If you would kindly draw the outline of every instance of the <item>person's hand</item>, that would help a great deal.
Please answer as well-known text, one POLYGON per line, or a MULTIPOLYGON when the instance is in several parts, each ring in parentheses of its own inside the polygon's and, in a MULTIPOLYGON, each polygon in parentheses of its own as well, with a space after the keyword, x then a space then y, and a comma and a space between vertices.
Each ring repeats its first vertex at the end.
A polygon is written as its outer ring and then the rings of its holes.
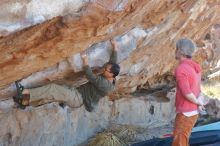
POLYGON ((201 115, 206 115, 207 114, 206 110, 204 106, 198 106, 198 110, 201 115))
POLYGON ((201 110, 206 110, 206 108, 202 105, 202 106, 197 107, 201 110))
POLYGON ((80 55, 82 59, 83 63, 83 67, 84 66, 88 65, 88 57, 85 52, 81 52, 80 55))
POLYGON ((113 51, 118 51, 118 46, 117 48, 116 41, 112 39, 110 41, 113 48, 113 51))
POLYGON ((196 104, 199 106, 204 106, 204 105, 201 100, 198 100, 198 98, 196 104))

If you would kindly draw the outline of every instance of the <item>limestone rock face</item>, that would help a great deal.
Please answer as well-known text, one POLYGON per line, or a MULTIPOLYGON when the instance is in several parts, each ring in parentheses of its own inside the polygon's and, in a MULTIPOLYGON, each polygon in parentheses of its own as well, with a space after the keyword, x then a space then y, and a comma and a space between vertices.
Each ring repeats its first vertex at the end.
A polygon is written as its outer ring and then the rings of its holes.
POLYGON ((209 45, 212 45, 208 48, 212 48, 212 50, 210 54, 211 58, 210 57, 209 62, 211 62, 211 67, 212 65, 211 72, 208 76, 209 78, 210 79, 214 81, 220 81, 220 58, 219 60, 220 56, 220 25, 218 24, 217 24, 213 26, 210 32, 210 37, 211 37, 209 41, 208 40, 209 45))
POLYGON ((170 123, 174 117, 174 110, 168 107, 173 106, 173 98, 167 100, 167 102, 160 103, 153 99, 149 99, 151 98, 146 96, 144 97, 128 99, 126 98, 118 100, 114 102, 108 101, 108 98, 105 98, 100 101, 94 112, 90 113, 86 111, 84 107, 73 109, 67 107, 63 108, 56 103, 47 104, 36 108, 30 107, 24 110, 14 109, 11 107, 13 101, 1 102, 0 107, 0 127, 1 131, 0 138, 0 145, 11 145, 15 146, 19 145, 26 146, 63 146, 75 146, 85 141, 96 133, 101 131, 115 124, 122 124, 137 125, 143 127, 151 127, 151 128, 170 123))
POLYGON ((153 127, 160 123, 170 123, 174 117, 173 101, 175 93, 166 94, 174 85, 173 70, 176 63, 174 56, 176 40, 183 37, 188 37, 196 42, 199 49, 195 59, 203 66, 204 72, 212 68, 214 73, 208 77, 215 78, 219 70, 219 26, 214 24, 219 23, 220 0, 95 0, 1 0, 0 5, 1 12, 0 17, 0 100, 5 100, 0 102, 0 145, 20 145, 25 146, 36 145, 51 146, 58 145, 71 146, 80 144, 98 132, 114 124, 132 124, 147 127, 153 127), (121 67, 121 72, 117 79, 117 85, 116 92, 110 97, 113 101, 109 101, 109 97, 102 99, 94 112, 88 113, 83 107, 75 109, 61 108, 57 103, 53 103, 34 108, 30 107, 25 110, 15 109, 11 98, 15 93, 14 81, 21 80, 21 84, 28 88, 40 86, 50 83, 69 84, 78 86, 86 82, 82 69, 82 62, 79 53, 85 50, 89 57, 89 65, 99 74, 100 67, 109 60, 112 47, 109 40, 114 39, 118 47, 118 62, 121 67), (165 89, 162 99, 156 99, 162 92, 150 95, 139 96, 143 90, 145 95, 158 89, 165 89), (207 33, 211 36, 210 40, 207 33))
POLYGON ((119 95, 126 95, 134 91, 138 88, 148 88, 159 84, 164 79, 169 78, 175 64, 174 53, 176 40, 182 37, 187 37, 196 41, 199 47, 204 47, 202 41, 212 25, 216 23, 219 19, 219 0, 213 0, 209 1, 205 0, 196 1, 190 0, 181 1, 165 0, 124 0, 120 1, 112 0, 95 0, 89 1, 85 0, 81 1, 76 0, 56 1, 47 0, 45 1, 22 0, 16 1, 11 0, 9 1, 2 1, 1 7, 2 11, 0 19, 1 36, 0 41, 0 78, 1 98, 8 97, 14 94, 13 81, 23 79, 21 83, 27 87, 34 87, 55 81, 60 80, 65 83, 68 81, 76 85, 82 84, 81 61, 78 53, 83 50, 87 50, 90 58, 90 65, 95 68, 99 67, 108 61, 111 48, 108 40, 112 38, 116 40, 119 47, 119 60, 122 70, 118 82, 118 89, 120 88, 119 95))

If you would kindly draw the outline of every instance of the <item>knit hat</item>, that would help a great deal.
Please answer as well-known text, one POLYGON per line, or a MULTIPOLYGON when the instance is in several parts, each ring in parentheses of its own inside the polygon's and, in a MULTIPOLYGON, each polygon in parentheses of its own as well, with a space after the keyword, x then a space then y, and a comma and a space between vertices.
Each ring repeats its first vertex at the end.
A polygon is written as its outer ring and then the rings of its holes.
POLYGON ((193 56, 196 50, 196 45, 193 41, 189 39, 183 38, 184 39, 179 39, 176 44, 176 48, 180 50, 182 54, 183 55, 191 57, 193 56))

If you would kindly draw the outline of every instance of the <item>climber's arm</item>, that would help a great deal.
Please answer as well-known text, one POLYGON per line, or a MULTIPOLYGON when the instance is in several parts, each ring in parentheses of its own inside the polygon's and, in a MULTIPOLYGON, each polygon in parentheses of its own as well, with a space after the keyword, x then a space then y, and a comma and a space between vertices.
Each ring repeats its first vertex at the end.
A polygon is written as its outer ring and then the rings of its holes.
POLYGON ((110 40, 112 47, 112 54, 111 54, 109 62, 113 63, 117 63, 117 56, 118 46, 117 46, 115 41, 114 40, 110 40))

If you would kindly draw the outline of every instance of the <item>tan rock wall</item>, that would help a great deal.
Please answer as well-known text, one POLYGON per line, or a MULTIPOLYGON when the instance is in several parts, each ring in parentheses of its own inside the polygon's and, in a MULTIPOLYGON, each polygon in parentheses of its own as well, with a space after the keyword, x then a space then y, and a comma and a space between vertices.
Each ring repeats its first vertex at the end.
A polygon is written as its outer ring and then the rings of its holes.
MULTIPOLYGON (((212 25, 216 23, 219 19, 219 0, 213 0, 209 1, 203 0, 198 1, 192 0, 183 1, 163 0, 164 1, 156 0, 132 0, 130 1, 123 1, 123 9, 119 10, 107 9, 103 4, 107 5, 109 1, 104 2, 96 1, 90 3, 86 6, 76 15, 69 15, 56 17, 41 24, 34 26, 25 29, 11 34, 0 39, 0 77, 1 97, 8 96, 9 91, 14 90, 13 86, 9 87, 14 81, 28 77, 32 74, 53 66, 60 66, 57 63, 66 59, 98 42, 106 41, 113 37, 116 38, 122 36, 135 27, 139 27, 146 32, 146 35, 139 39, 135 45, 135 49, 130 53, 128 57, 120 61, 122 71, 118 81, 118 88, 120 88, 120 94, 126 94, 134 90, 138 87, 143 87, 156 77, 164 75, 168 73, 172 74, 172 70, 175 64, 174 56, 175 42, 179 37, 187 37, 192 39, 199 44, 212 25)), ((59 79, 75 76, 80 78, 75 71, 70 71, 68 69, 51 79, 48 75, 41 84, 59 79)), ((27 81, 26 85, 31 86, 27 81)), ((113 6, 115 1, 111 1, 113 6)))

